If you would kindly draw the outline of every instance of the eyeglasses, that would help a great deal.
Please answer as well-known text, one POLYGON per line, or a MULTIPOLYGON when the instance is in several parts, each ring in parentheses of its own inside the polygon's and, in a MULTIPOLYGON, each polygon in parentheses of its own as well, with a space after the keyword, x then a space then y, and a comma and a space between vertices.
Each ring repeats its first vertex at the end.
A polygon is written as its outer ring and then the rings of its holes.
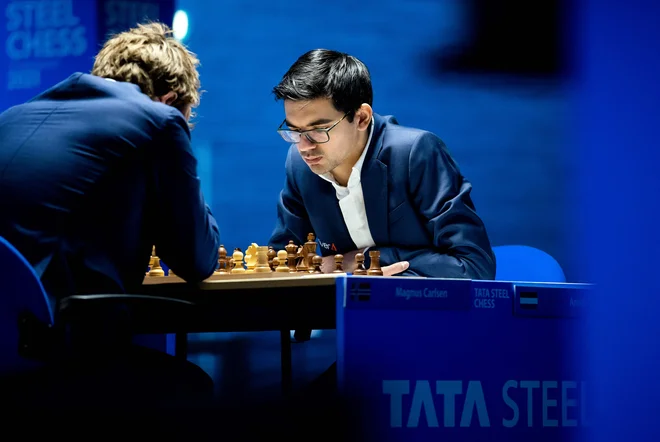
POLYGON ((321 128, 304 131, 298 131, 287 129, 282 129, 282 127, 286 122, 286 118, 278 128, 277 131, 287 143, 299 143, 303 134, 311 143, 318 144, 326 143, 330 140, 329 131, 339 124, 348 114, 347 112, 343 117, 329 127, 327 128, 321 128))

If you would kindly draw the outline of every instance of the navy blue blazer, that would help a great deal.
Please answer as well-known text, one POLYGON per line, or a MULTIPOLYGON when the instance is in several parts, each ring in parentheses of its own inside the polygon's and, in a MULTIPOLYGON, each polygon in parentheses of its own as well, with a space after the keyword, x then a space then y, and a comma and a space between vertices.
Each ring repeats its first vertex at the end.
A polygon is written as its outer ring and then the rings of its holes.
MULTIPOLYGON (((409 261, 409 269, 400 275, 454 278, 495 279, 495 259, 484 224, 477 214, 470 195, 473 185, 463 177, 442 141, 432 133, 399 125, 394 117, 374 115, 374 131, 361 173, 361 180, 369 227, 376 246, 369 250, 380 250, 382 266, 401 261, 409 261)), ((286 179, 277 207, 277 223, 269 242, 276 250, 282 249, 291 239, 297 244, 304 244, 308 233, 313 232, 317 237, 318 248, 324 256, 345 253, 356 249, 345 224, 333 185, 312 172, 302 159, 295 145, 291 145, 286 162, 286 179)))
POLYGON ((0 115, 0 234, 22 252, 41 276, 46 290, 55 297, 73 294, 130 292, 141 285, 149 262, 152 245, 156 245, 158 255, 176 274, 189 281, 200 281, 211 275, 216 266, 219 243, 218 227, 203 197, 197 172, 197 163, 191 148, 189 127, 183 115, 175 108, 151 100, 136 85, 110 81, 87 74, 77 73, 27 102, 11 108, 0 115))

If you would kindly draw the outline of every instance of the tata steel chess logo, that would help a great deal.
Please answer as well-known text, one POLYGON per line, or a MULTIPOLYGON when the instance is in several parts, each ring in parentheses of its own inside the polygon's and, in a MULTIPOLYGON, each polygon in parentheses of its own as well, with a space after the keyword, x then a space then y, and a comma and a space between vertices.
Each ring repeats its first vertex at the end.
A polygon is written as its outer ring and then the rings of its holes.
POLYGON ((366 282, 351 282, 349 289, 349 295, 352 301, 369 301, 371 296, 371 287, 370 283, 366 282))

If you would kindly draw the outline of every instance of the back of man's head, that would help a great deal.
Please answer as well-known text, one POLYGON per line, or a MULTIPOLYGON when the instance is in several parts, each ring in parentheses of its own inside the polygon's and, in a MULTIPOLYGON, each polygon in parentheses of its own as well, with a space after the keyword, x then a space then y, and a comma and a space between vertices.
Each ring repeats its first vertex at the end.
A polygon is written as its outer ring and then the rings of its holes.
POLYGON ((172 91, 177 95, 171 105, 180 109, 189 105, 194 108, 200 101, 200 83, 198 69, 199 59, 181 43, 173 37, 170 27, 160 23, 147 23, 118 34, 109 39, 97 55, 91 74, 97 76, 137 84, 144 93, 153 99, 160 98, 172 91))

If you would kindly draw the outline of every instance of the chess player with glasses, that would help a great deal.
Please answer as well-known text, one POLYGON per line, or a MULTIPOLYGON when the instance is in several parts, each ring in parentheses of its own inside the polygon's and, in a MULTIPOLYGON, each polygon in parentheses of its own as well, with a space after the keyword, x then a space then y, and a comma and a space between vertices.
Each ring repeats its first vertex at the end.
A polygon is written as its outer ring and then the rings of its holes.
POLYGON ((365 266, 369 266, 369 251, 377 249, 384 274, 473 279, 494 279, 495 259, 485 227, 477 213, 471 198, 472 184, 463 176, 442 140, 431 132, 400 125, 393 116, 381 116, 372 110, 373 93, 369 71, 361 61, 351 55, 318 48, 304 54, 293 64, 273 91, 276 99, 283 101, 285 118, 276 130, 290 146, 286 160, 284 185, 277 203, 277 220, 269 244, 279 251, 291 240, 302 245, 309 231, 315 233, 323 259, 323 272, 332 272, 334 254, 344 254, 344 271, 351 272, 355 266, 355 257, 359 252, 365 255, 365 266))

